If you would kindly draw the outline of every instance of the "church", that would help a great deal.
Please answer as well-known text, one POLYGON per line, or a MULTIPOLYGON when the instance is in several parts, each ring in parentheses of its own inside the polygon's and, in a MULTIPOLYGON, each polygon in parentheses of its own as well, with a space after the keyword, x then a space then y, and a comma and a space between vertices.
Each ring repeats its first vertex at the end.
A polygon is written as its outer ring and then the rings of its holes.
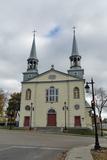
POLYGON ((21 101, 20 116, 19 128, 20 127, 31 127, 35 128, 42 127, 58 127, 63 128, 61 127, 69 128, 67 127, 86 128, 91 128, 92 126, 91 118, 89 112, 90 112, 90 108, 86 100, 85 99, 85 91, 84 86, 85 82, 84 75, 84 69, 82 69, 81 64, 81 57, 78 51, 77 43, 76 39, 75 30, 74 28, 73 33, 72 51, 68 60, 70 60, 70 66, 66 73, 63 72, 55 69, 53 64, 50 69, 42 73, 39 73, 38 64, 39 61, 37 57, 35 39, 35 34, 34 32, 33 39, 31 50, 29 58, 27 60, 27 70, 23 74, 21 101))

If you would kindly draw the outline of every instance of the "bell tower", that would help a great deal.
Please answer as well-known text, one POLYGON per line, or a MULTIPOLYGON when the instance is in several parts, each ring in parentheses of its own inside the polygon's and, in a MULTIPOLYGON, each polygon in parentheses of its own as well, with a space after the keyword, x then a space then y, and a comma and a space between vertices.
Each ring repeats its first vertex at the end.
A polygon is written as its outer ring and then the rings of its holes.
POLYGON ((26 81, 31 79, 38 75, 38 62, 39 62, 37 58, 36 50, 35 39, 35 31, 36 33, 35 29, 33 32, 34 32, 33 36, 33 40, 30 54, 29 58, 27 60, 27 71, 23 73, 23 81, 26 81))
POLYGON ((83 79, 84 71, 85 70, 81 68, 81 56, 79 54, 76 40, 75 31, 75 27, 73 27, 73 36, 72 51, 70 58, 69 56, 70 62, 70 69, 68 70, 68 74, 71 75, 75 76, 75 77, 83 79))

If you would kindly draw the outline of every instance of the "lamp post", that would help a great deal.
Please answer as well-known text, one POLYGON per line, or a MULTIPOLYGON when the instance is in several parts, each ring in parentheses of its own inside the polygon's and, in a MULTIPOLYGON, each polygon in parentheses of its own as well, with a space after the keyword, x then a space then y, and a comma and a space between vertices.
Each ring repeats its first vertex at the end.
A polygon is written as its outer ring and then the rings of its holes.
POLYGON ((95 132, 95 142, 94 149, 97 150, 101 148, 99 144, 98 132, 97 128, 96 115, 95 105, 95 101, 94 88, 94 84, 93 77, 90 82, 86 82, 86 84, 85 88, 87 93, 88 93, 90 88, 89 85, 90 84, 92 88, 92 97, 91 106, 94 113, 94 118, 95 132))
POLYGON ((32 128, 32 111, 34 110, 33 105, 33 103, 31 103, 30 110, 30 117, 29 130, 33 129, 32 128))
POLYGON ((66 111, 68 110, 68 106, 66 106, 66 102, 64 102, 64 105, 62 109, 65 111, 65 125, 64 130, 67 130, 66 123, 66 111))

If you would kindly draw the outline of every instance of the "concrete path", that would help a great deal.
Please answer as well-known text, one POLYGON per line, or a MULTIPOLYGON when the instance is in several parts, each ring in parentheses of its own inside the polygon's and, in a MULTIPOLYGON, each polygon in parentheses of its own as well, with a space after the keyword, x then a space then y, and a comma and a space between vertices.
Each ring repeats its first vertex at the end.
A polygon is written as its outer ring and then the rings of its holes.
MULTIPOLYGON (((65 160, 93 160, 90 152, 90 149, 94 147, 94 145, 88 145, 90 146, 85 146, 73 148, 67 153, 67 156, 65 160)), ((102 147, 107 147, 107 144, 101 144, 102 147)))
POLYGON ((65 160, 92 160, 92 157, 90 153, 90 150, 92 146, 88 146, 86 147, 82 147, 74 148, 69 151, 65 160))

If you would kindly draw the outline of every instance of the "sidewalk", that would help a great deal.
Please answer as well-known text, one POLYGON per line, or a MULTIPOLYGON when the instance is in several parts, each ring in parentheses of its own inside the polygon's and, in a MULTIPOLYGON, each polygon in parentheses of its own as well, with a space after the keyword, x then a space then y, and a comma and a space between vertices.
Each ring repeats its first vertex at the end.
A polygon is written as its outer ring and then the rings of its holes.
POLYGON ((86 146, 74 148, 70 150, 67 154, 67 156, 65 160, 92 160, 91 153, 90 155, 90 150, 92 147, 92 145, 88 146, 86 146))
MULTIPOLYGON (((88 145, 90 146, 85 146, 74 148, 72 148, 67 154, 67 158, 66 156, 65 160, 93 160, 90 152, 90 149, 93 148, 94 145, 88 145)), ((104 147, 107 147, 107 144, 100 144, 104 147)))

